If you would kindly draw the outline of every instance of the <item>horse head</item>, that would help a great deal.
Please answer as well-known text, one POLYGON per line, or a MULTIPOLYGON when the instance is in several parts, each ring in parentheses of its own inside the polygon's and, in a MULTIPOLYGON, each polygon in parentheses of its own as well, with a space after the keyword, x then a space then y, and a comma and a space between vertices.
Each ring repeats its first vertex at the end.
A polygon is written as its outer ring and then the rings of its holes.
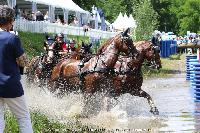
POLYGON ((152 44, 150 41, 140 41, 143 43, 139 46, 142 47, 142 51, 140 51, 144 53, 144 58, 151 64, 149 64, 151 68, 156 69, 160 69, 162 67, 161 64, 160 55, 156 48, 152 44))
POLYGON ((114 37, 107 40, 104 45, 103 45, 98 49, 97 53, 98 55, 102 53, 106 53, 106 52, 118 54, 121 52, 123 52, 127 55, 131 52, 129 51, 133 51, 133 49, 135 49, 133 45, 132 46, 133 42, 129 34, 128 33, 130 30, 130 28, 126 29, 125 31, 118 34, 114 37))
POLYGON ((48 63, 52 63, 54 55, 53 48, 53 46, 49 46, 47 50, 47 55, 46 62, 48 63))
POLYGON ((82 44, 82 45, 80 49, 80 54, 92 54, 91 50, 92 44, 93 43, 87 44, 86 45, 83 41, 82 44))

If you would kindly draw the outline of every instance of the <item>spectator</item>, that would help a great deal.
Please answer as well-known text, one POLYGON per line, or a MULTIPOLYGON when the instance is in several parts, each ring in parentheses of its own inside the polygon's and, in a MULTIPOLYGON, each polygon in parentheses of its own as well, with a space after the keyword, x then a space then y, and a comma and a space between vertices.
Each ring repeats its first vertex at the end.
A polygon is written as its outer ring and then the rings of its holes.
POLYGON ((76 42, 77 41, 73 40, 70 42, 69 48, 68 46, 68 50, 71 54, 72 53, 76 51, 76 46, 75 48, 76 42))
POLYGON ((161 36, 161 32, 156 30, 155 29, 153 36, 151 40, 152 43, 155 47, 156 52, 160 53, 160 44, 161 36))
POLYGON ((55 23, 62 24, 61 20, 58 16, 57 19, 55 23))
POLYGON ((36 14, 36 21, 44 21, 44 17, 42 13, 39 11, 37 11, 36 14))
POLYGON ((32 21, 36 21, 36 15, 33 11, 31 14, 31 19, 32 21))
POLYGON ((4 117, 4 104, 7 104, 10 109, 14 114, 16 117, 19 124, 19 128, 21 133, 33 133, 33 132, 29 111, 25 101, 24 92, 20 79, 21 79, 20 74, 19 66, 24 67, 28 62, 20 41, 19 37, 9 32, 13 24, 14 20, 15 14, 14 10, 9 7, 5 5, 0 5, 0 17, 1 18, 4 18, 2 22, 1 19, 0 20, 0 45, 1 43, 0 52, 0 132, 3 133, 4 131, 5 126, 4 117))
POLYGON ((49 21, 49 18, 48 11, 47 11, 44 17, 45 22, 46 21, 49 21))
POLYGON ((14 8, 15 12, 15 18, 18 19, 20 18, 20 8, 19 10, 18 6, 17 4, 14 8))

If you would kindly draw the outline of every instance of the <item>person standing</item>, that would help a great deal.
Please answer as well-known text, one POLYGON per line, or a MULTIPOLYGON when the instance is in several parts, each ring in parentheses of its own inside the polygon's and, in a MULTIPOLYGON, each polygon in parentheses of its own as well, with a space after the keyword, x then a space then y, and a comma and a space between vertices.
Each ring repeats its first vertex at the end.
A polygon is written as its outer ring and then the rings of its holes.
POLYGON ((155 30, 153 35, 151 39, 151 43, 152 43, 156 51, 156 52, 160 53, 160 45, 161 35, 160 31, 155 30))
POLYGON ((26 64, 28 64, 28 61, 21 44, 19 37, 9 32, 12 27, 14 20, 15 15, 15 11, 11 8, 6 5, 0 5, 0 59, 0 133, 4 133, 3 132, 5 128, 4 114, 5 104, 7 104, 7 105, 11 111, 15 116, 16 117, 19 124, 19 128, 21 133, 33 133, 33 132, 30 115, 25 99, 23 87, 20 81, 21 78, 20 71, 19 67, 25 67, 26 64))

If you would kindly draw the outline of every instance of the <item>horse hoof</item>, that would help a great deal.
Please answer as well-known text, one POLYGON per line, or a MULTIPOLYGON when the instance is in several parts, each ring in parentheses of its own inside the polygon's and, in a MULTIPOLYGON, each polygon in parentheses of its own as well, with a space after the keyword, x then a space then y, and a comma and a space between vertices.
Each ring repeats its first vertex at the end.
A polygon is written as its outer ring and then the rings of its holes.
POLYGON ((151 113, 155 115, 159 115, 159 112, 157 108, 156 107, 152 107, 150 111, 151 113))

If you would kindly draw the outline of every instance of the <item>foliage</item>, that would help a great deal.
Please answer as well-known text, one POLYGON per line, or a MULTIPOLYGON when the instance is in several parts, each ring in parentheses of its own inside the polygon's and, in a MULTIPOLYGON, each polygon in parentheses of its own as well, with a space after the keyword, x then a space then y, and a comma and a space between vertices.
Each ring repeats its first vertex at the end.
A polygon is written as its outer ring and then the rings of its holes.
POLYGON ((141 2, 136 11, 136 15, 135 17, 137 22, 136 35, 136 40, 146 40, 150 39, 151 36, 153 31, 157 28, 158 24, 157 17, 158 19, 158 17, 157 13, 153 10, 153 8, 151 4, 148 0, 143 0, 145 1, 141 2))
POLYGON ((199 30, 200 32, 200 14, 199 16, 200 10, 200 1, 198 0, 187 0, 183 6, 182 7, 183 11, 183 15, 179 18, 180 20, 180 34, 183 34, 187 32, 187 31, 191 31, 197 33, 199 30))
POLYGON ((167 0, 151 0, 151 1, 153 8, 158 14, 159 15, 158 20, 159 21, 158 24, 158 29, 161 31, 166 31, 164 32, 170 31, 174 31, 174 30, 173 26, 174 27, 176 23, 169 23, 169 22, 174 20, 173 14, 170 13, 169 8, 170 10, 171 1, 167 0))
POLYGON ((112 22, 116 19, 120 12, 125 13, 126 11, 124 6, 123 5, 123 0, 103 0, 101 1, 100 1, 96 4, 98 4, 97 6, 103 9, 106 19, 110 21, 111 22, 112 22))
POLYGON ((97 0, 72 0, 82 8, 86 10, 91 11, 91 7, 94 5, 96 5, 97 0))

